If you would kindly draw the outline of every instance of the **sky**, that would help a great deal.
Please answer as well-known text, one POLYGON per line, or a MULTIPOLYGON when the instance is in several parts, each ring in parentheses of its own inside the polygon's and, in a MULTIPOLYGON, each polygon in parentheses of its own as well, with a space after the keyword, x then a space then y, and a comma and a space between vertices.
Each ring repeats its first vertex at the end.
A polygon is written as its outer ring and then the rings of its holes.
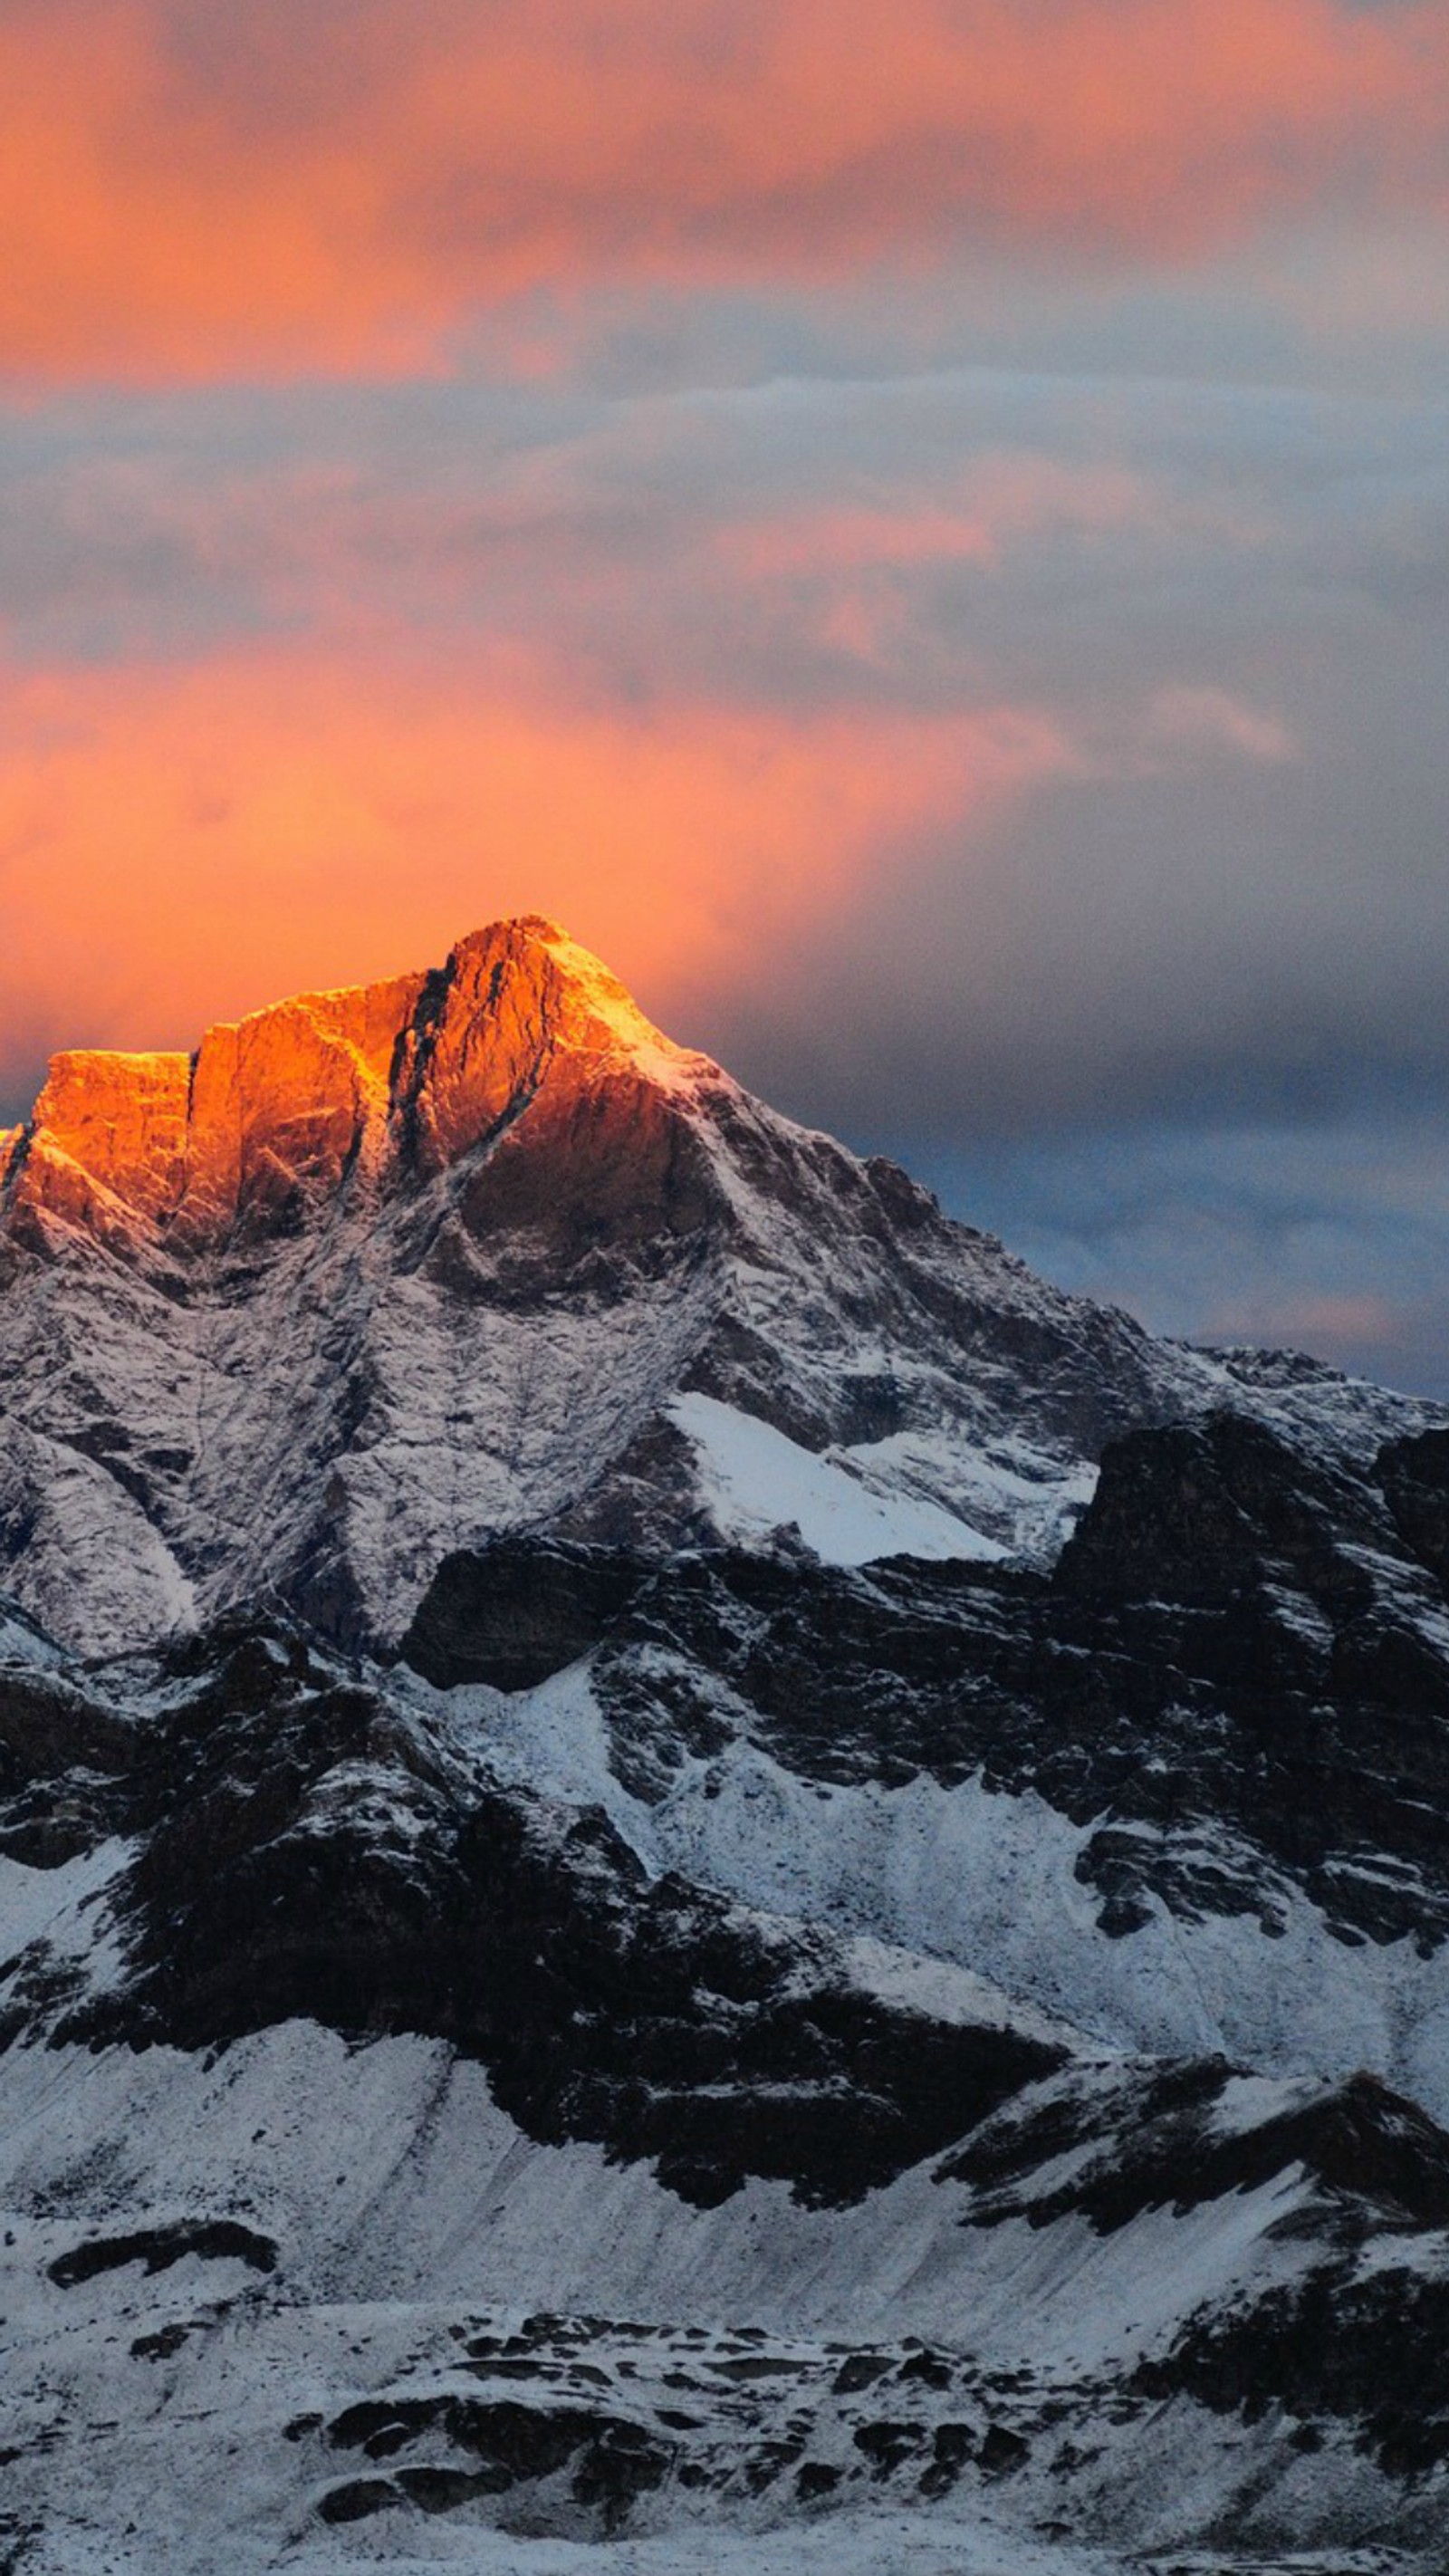
POLYGON ((463 931, 508 911, 547 912, 603 954, 671 1033, 707 1048, 783 1109, 899 1159, 1054 1277, 1199 1338, 1287 1341, 1400 1384, 1449 1394, 1449 8, 1441 0, 469 0, 0 0, 0 1119, 21 1117, 56 1045, 174 1045, 285 992, 434 962, 463 931))

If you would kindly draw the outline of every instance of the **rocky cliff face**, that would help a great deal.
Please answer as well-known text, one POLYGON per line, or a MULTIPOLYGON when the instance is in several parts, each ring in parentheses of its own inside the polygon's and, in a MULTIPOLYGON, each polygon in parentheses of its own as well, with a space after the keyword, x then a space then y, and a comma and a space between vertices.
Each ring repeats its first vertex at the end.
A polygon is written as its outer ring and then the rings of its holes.
POLYGON ((542 2576, 587 2541, 605 2574, 875 2576, 883 2566, 995 2576, 1438 2574, 1449 2480, 1449 1432, 1433 1411, 1282 1354, 1188 1352, 1043 1284, 894 1171, 793 1126, 652 1028, 604 969, 543 922, 466 939, 438 972, 285 1003, 174 1057, 61 1056, 28 1125, 0 1145, 0 1801, 0 2563, 35 2572, 458 2564, 542 2576))

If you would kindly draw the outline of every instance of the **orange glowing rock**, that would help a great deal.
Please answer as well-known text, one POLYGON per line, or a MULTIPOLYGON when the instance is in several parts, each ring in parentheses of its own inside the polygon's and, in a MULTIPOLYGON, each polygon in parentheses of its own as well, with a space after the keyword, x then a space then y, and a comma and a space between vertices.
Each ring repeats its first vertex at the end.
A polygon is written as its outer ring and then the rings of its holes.
POLYGON ((425 1172, 439 1170, 514 1124, 549 1080, 573 1098, 602 1072, 640 1076, 655 1094, 692 1079, 706 1061, 676 1047, 656 1030, 609 971, 552 923, 533 917, 495 924, 459 942, 443 968, 363 987, 301 995, 208 1032, 195 1055, 71 1052, 55 1057, 28 1129, 0 1133, 0 1175, 13 1168, 12 1209, 69 1221, 118 1245, 143 1228, 196 1248, 292 1218, 309 1200, 333 1194, 356 1166, 380 1177, 400 1157, 425 1172))
POLYGON ((417 1153, 425 1164, 440 1169, 517 1115, 536 1094, 549 1067, 560 1057, 603 1058, 645 1054, 658 1074, 693 1061, 655 1029, 608 970, 551 922, 532 916, 491 926, 459 942, 441 975, 432 979, 404 1045, 398 1089, 410 1103, 417 1153))
POLYGON ((335 1189, 370 1129, 385 1123, 390 1103, 390 1074, 401 1030, 417 1000, 424 978, 414 975, 371 987, 301 996, 207 1033, 195 1061, 185 1183, 177 1211, 178 1230, 188 1238, 205 1238, 247 1215, 263 1216, 311 1189, 335 1189))
POLYGON ((153 1219, 164 1218, 177 1203, 185 1170, 190 1059, 183 1053, 129 1055, 79 1049, 55 1056, 36 1106, 27 1154, 19 1170, 16 1189, 20 1204, 40 1207, 109 1236, 121 1211, 131 1209, 153 1219))

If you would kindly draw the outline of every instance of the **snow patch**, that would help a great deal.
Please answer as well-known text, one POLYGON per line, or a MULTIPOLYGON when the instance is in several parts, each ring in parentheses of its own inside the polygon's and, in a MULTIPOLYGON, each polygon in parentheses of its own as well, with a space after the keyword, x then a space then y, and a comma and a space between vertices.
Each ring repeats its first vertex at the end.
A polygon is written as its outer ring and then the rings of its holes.
POLYGON ((900 1554, 931 1560, 1000 1560, 1008 1550, 925 1498, 874 1493, 851 1468, 803 1448, 771 1425, 702 1393, 692 1392, 674 1398, 665 1409, 695 1447, 701 1491, 719 1528, 729 1538, 750 1545, 793 1523, 806 1545, 825 1563, 848 1568, 900 1554))

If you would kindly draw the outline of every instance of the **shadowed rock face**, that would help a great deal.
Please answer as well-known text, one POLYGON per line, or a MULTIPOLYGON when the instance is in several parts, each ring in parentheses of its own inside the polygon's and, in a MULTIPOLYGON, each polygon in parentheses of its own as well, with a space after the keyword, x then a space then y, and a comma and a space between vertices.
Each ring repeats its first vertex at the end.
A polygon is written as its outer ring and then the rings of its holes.
MULTIPOLYGON (((122 2118, 157 2041, 174 2094, 179 2048, 227 2094, 259 2065, 250 2034, 320 2022, 343 2032, 365 2088, 390 2044, 430 2038, 483 2065, 513 2172, 531 2140, 652 2172, 633 2220, 664 2203, 691 2267, 727 2215, 767 2271, 807 2226, 806 2274, 829 2259, 821 2210, 852 2229, 876 2299, 962 2263, 1014 2286, 1091 2321, 1093 2298, 1142 2310, 1144 2246, 1158 2327, 1084 2363, 1067 2356, 1057 2314, 1049 2367, 982 2367, 969 2294, 942 2343, 780 2339, 760 2329, 520 2312, 495 2332, 476 2304, 409 2298, 407 2343, 369 2374, 382 2309, 328 2305, 327 2332, 367 2319, 335 2383, 274 2359, 253 2442, 295 2446, 303 2511, 327 2526, 418 2513, 512 2514, 576 2538, 650 2529, 638 2516, 677 2479, 695 2514, 774 2492, 783 2512, 870 2495, 971 2513, 984 2490, 1021 2479, 1029 2528, 1046 2497, 1091 2538, 1124 2528, 1118 2497, 1159 2478, 1164 2402, 1264 2435, 1246 2464, 1228 2456, 1212 2492, 1288 2531, 1302 2451, 1337 2447, 1339 2533, 1414 2534, 1417 2482, 1449 2455, 1442 2394, 1449 2343, 1449 2137, 1377 2080, 1262 2082, 1211 2056, 1156 2060, 1104 2053, 942 1969, 900 1985, 903 1962, 645 1868, 602 1813, 500 1786, 472 1751, 479 1719, 450 1730, 296 1633, 233 1624, 156 1659, 64 1679, 71 1699, 12 1731, 33 1765, 85 1758, 100 1795, 93 1841, 127 1837, 107 1894, 108 1963, 90 1988, 9 1963, 4 2042, 46 2039, 46 2067, 123 2048, 122 2118), (1164 2295, 1182 2242, 1182 2291, 1164 2295), (751 2180, 792 2191, 742 2199, 751 2180)), ((87 2302, 116 2291, 129 2363, 182 2374, 224 2323, 230 2393, 254 2332, 276 2313, 303 2333, 306 2205, 257 2202, 295 2108, 267 2095, 207 2171, 206 2199, 128 2198, 104 2152, 68 2165, 28 2248, 72 2341, 102 2347, 87 2302), (102 2198, 90 2215, 83 2181, 93 2162, 102 2198)), ((971 1636, 939 1570, 897 1566, 879 1603, 913 1601, 905 1667, 924 1685, 971 1636)), ((533 1616, 556 1580, 563 1619, 576 1622, 591 1571, 627 1581, 658 1645, 666 1571, 545 1547, 533 1616)), ((410 2155, 424 2202, 445 2183, 432 2134, 452 2077, 424 2078, 419 2136, 386 2141, 385 2225, 408 2209, 410 2155)), ((821 1577, 740 1557, 730 1567, 736 1605, 777 1616, 821 1577)), ((828 1635, 864 1639, 867 1587, 839 1577, 795 1675, 828 1635)), ((479 2200, 503 2219, 496 2140, 476 2179, 467 2131, 469 2259, 479 2200)), ((481 1612, 497 1625, 511 1575, 529 1592, 526 1550, 497 1551, 481 1612)), ((695 1595, 723 1634, 722 1568, 695 1595)), ((329 2138, 329 2174, 352 2159, 341 2129, 329 2138)))
MULTIPOLYGON (((1449 2406, 1444 2400, 1446 2352, 1449 2348, 1449 2279, 1437 2265, 1425 2278, 1409 2263, 1377 2265, 1356 2279, 1353 2256, 1347 2255, 1305 2280, 1276 2291, 1246 2310, 1205 2318, 1187 2331, 1169 2355, 1141 2364, 1133 2381, 1140 2394, 1157 2401, 1185 2394, 1217 2413, 1251 2424, 1281 2408, 1298 2431, 1329 2419, 1352 2429, 1358 2446, 1391 2478, 1417 2485, 1449 2462, 1449 2406)), ((1323 2435, 1316 2430, 1304 2448, 1319 2449, 1323 2435)))
POLYGON ((1431 1571, 1449 1595, 1449 1432, 1431 1431, 1412 1438, 1387 1444, 1378 1459, 1377 1476, 1403 1545, 1431 1571))
MULTIPOLYGON (((1109 2231, 1170 2197, 1182 2208, 1259 2185, 1295 2165, 1405 2228, 1449 2227, 1449 2146, 1436 2126, 1369 2077, 1265 2110, 1247 2130, 1215 2127, 1224 2060, 1097 2063, 1088 2083, 1069 2034, 979 1998, 958 2015, 872 1989, 833 1934, 743 1907, 674 1873, 652 1876, 604 1813, 502 1787, 457 1733, 437 1732, 370 1678, 293 1634, 234 1622, 147 1665, 118 1667, 119 1703, 98 1676, 5 1674, 0 1701, 14 1760, 52 1790, 89 1783, 90 1827, 39 1867, 121 1837, 131 1846, 107 1903, 127 1964, 87 1998, 23 1980, 3 2036, 206 2047, 303 2016, 355 2035, 441 2037, 488 2067, 496 2097, 536 2139, 596 2139, 622 2158, 647 2158, 676 2192, 707 2206, 752 2174, 792 2181, 809 2200, 851 2201, 921 2158, 970 2138, 940 2173, 972 2184, 981 2226, 1025 2215, 1037 2226, 1075 2210, 1109 2231)), ((723 1668, 739 1644, 738 1613, 802 1612, 819 1577, 738 1557, 673 1589, 667 1571, 545 1547, 531 1613, 541 1635, 554 1585, 569 1623, 592 1576, 610 1581, 611 1654, 683 1634, 680 1605, 723 1668)), ((838 1645, 824 1688, 839 1691, 871 1622, 882 1688, 893 1663, 920 1688, 971 1661, 977 1636, 938 1570, 900 1566, 890 1580, 910 1626, 893 1642, 890 1595, 837 1577, 820 1602, 817 1629, 793 1628, 795 1656, 823 1663, 827 1638, 838 1645)), ((513 1584, 529 1600, 528 1548, 517 1544, 487 1567, 489 1618, 513 1584)), ((777 1656, 780 1704, 796 1699, 804 1667, 753 1626, 753 1671, 777 1656)), ((109 2236, 91 2266, 187 2251, 163 2229, 154 2243, 109 2236)))
POLYGON ((149 2275, 167 2270, 189 2256, 208 2261, 238 2261, 259 2272, 275 2271, 279 2252, 274 2241, 228 2220, 205 2224, 177 2222, 169 2226, 90 2239, 58 2258, 49 2266, 49 2276, 60 2288, 72 2288, 108 2272, 139 2264, 149 2275))
POLYGON ((939 2169, 941 2178, 967 2181, 977 2190, 976 2223, 997 2226, 1019 2218, 1039 2229, 1072 2212, 1084 2213, 1099 2232, 1114 2233, 1150 2207, 1169 2205, 1182 2214, 1233 2193, 1255 2191, 1295 2166, 1312 2176, 1315 2186, 1411 2234, 1449 2228, 1449 2137, 1372 2077, 1360 2075, 1331 2091, 1304 2087, 1299 2101, 1241 2126, 1215 2118, 1225 2089, 1222 2061, 1199 2059, 1156 2064, 1127 2061, 1091 2091, 1062 2076, 988 2121, 939 2169))
POLYGON ((421 2437, 450 2444, 470 2458, 465 2468, 403 2466, 382 2477, 355 2479, 328 2490, 320 2514, 327 2523, 354 2522, 411 2502, 429 2513, 450 2511, 486 2495, 499 2495, 567 2470, 569 2496, 585 2517, 583 2527, 591 2538, 607 2538, 624 2525, 634 2502, 661 2486, 680 2447, 603 2408, 531 2407, 517 2401, 455 2397, 370 2402, 345 2410, 328 2428, 328 2442, 336 2449, 359 2450, 370 2459, 388 2461, 421 2437))
POLYGON ((526 1285, 546 1296, 560 1279, 595 1280, 607 1294, 611 1275, 623 1285, 622 1260, 634 1275, 666 1274, 684 1249, 725 1216, 722 1195, 700 1138, 666 1091, 624 1072, 601 1085, 577 1062, 529 1106, 528 1124, 499 1133, 496 1150, 481 1163, 457 1196, 457 1221, 482 1254, 501 1240, 509 1245, 508 1280, 515 1294, 526 1285))
POLYGON ((1341 1590, 1352 1582, 1348 1552, 1353 1546, 1393 1545, 1394 1532, 1381 1502, 1356 1481, 1308 1458, 1295 1458, 1269 1429, 1237 1414, 1219 1413, 1203 1421, 1125 1438, 1109 1448, 1090 1511, 1062 1553, 1055 1579, 1066 1588, 1142 1598, 1163 1590, 1175 1599, 1223 1599, 1246 1583, 1282 1578, 1319 1591, 1341 1590))
POLYGON ((649 1571, 648 1562, 624 1550, 612 1551, 525 1539, 504 1539, 481 1551, 456 1551, 439 1569, 400 1648, 405 1659, 428 1679, 445 1688, 461 1682, 483 1682, 506 1691, 529 1690, 600 1643, 634 1599, 649 1571))

